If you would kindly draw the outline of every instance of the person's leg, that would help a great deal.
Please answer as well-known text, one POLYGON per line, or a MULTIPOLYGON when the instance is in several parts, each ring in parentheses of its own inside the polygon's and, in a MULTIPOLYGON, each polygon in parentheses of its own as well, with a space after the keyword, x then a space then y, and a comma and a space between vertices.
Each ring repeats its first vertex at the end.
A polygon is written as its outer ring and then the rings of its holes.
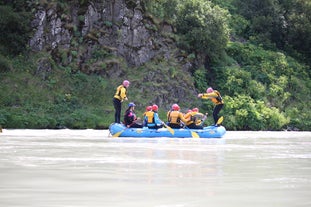
POLYGON ((217 105, 216 105, 213 111, 213 118, 216 126, 216 124, 219 118, 218 115, 223 106, 223 104, 219 104, 217 105))
POLYGON ((121 109, 121 101, 115 98, 113 99, 113 103, 115 110, 115 123, 120 123, 121 109))

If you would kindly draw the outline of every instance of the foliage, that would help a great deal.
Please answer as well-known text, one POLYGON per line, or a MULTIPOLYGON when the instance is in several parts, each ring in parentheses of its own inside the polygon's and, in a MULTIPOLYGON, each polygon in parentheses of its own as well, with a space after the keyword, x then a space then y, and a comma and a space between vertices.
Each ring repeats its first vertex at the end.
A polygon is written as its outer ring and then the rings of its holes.
POLYGON ((159 0, 155 1, 145 0, 144 3, 145 6, 147 11, 151 13, 155 16, 159 18, 164 19, 168 21, 172 21, 175 17, 177 6, 179 1, 177 0, 169 0, 171 1, 165 0, 159 0))
POLYGON ((1 33, 0 38, 0 53, 8 55, 15 55, 25 50, 27 41, 28 41, 30 29, 30 18, 29 13, 25 12, 15 12, 12 7, 4 5, 0 5, 0 29, 1 33))
POLYGON ((228 25, 228 21, 229 15, 227 11, 223 9, 216 5, 212 5, 209 1, 197 0, 193 0, 191 1, 186 1, 182 4, 178 4, 178 10, 176 16, 176 22, 177 34, 180 35, 180 42, 181 46, 189 51, 193 51, 197 53, 202 53, 210 56, 211 60, 218 60, 221 56, 224 49, 228 41, 229 30, 228 25))
POLYGON ((205 91, 208 86, 207 82, 206 81, 207 73, 205 69, 203 68, 199 68, 201 69, 197 69, 194 74, 195 85, 198 90, 201 91, 205 91))
POLYGON ((285 51, 296 57, 308 62, 311 63, 311 55, 309 45, 311 45, 311 39, 310 35, 311 31, 311 15, 309 11, 311 10, 311 5, 309 0, 299 0, 301 1, 293 0, 280 1, 270 0, 257 0, 251 1, 233 0, 232 5, 236 8, 233 13, 243 16, 249 23, 250 21, 249 27, 245 28, 244 35, 242 35, 257 44, 262 44, 266 47, 272 48, 276 47, 285 51), (298 54, 297 56, 296 50, 298 54))
POLYGON ((218 80, 217 84, 221 86, 221 91, 233 98, 226 104, 226 113, 227 112, 229 103, 237 101, 236 97, 245 99, 257 106, 261 106, 259 111, 261 115, 266 115, 260 118, 254 112, 253 115, 247 109, 248 105, 242 105, 240 110, 229 106, 229 110, 237 110, 237 114, 233 114, 238 117, 245 116, 244 120, 239 119, 242 123, 237 122, 237 117, 229 119, 229 122, 234 121, 235 125, 244 124, 244 129, 277 129, 277 127, 285 127, 281 123, 286 124, 291 128, 294 126, 305 129, 307 122, 303 125, 298 124, 297 120, 305 119, 308 113, 292 113, 296 107, 294 103, 308 103, 309 101, 307 93, 310 93, 310 78, 307 72, 309 67, 298 62, 280 52, 270 51, 254 45, 246 43, 245 44, 234 42, 236 43, 230 43, 226 52, 236 60, 236 64, 232 66, 224 66, 223 69, 218 71, 219 75, 223 78, 218 80), (250 119, 250 115, 255 117, 254 121, 259 128, 254 126, 250 126, 246 119, 250 119), (273 120, 280 124, 271 123, 273 120), (257 123, 261 119, 262 125, 257 123), (268 118, 269 113, 274 115, 268 118))
POLYGON ((226 104, 223 112, 222 113, 226 114, 226 119, 228 119, 228 127, 238 130, 278 130, 284 126, 289 123, 289 119, 275 107, 269 107, 265 105, 263 101, 257 101, 248 96, 244 95, 238 95, 233 98, 228 96, 224 96, 224 100, 226 104))
POLYGON ((7 58, 0 54, 0 73, 3 72, 9 71, 11 67, 10 64, 9 60, 7 58))

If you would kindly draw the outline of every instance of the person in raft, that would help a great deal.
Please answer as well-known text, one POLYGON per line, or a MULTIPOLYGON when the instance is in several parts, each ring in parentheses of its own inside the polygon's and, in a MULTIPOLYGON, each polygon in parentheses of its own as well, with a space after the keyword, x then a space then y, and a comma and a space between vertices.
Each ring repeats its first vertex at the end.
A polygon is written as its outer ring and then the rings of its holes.
POLYGON ((146 114, 150 111, 152 111, 152 106, 150 105, 148 106, 147 106, 145 111, 142 116, 143 118, 143 126, 146 127, 147 127, 147 125, 146 114))
POLYGON ((193 108, 193 109, 188 111, 188 113, 183 117, 187 120, 189 120, 186 122, 186 126, 191 129, 203 129, 203 123, 206 117, 201 113, 200 113, 198 108, 193 108))
POLYGON ((147 112, 146 113, 144 118, 148 128, 152 129, 156 129, 164 127, 163 126, 163 121, 159 118, 158 111, 158 107, 155 103, 153 106, 152 104, 152 109, 147 112))
POLYGON ((169 126, 172 128, 181 128, 181 122, 186 123, 187 121, 184 117, 182 113, 178 110, 180 110, 180 106, 179 108, 178 104, 173 104, 171 110, 167 113, 168 125, 169 126))
POLYGON ((224 102, 219 91, 215 90, 211 87, 209 87, 208 89, 207 87, 206 93, 202 93, 198 94, 198 97, 204 99, 210 99, 215 105, 214 109, 213 110, 213 117, 215 126, 218 126, 217 122, 219 118, 218 115, 221 109, 223 108, 224 102))
POLYGON ((127 88, 129 87, 130 83, 128 80, 124 80, 122 84, 117 87, 116 92, 113 98, 113 103, 115 110, 115 123, 121 123, 120 120, 122 105, 121 105, 124 100, 128 100, 126 93, 127 93, 127 88))
POLYGON ((137 118, 135 112, 134 113, 135 107, 136 105, 132 102, 131 101, 128 105, 128 109, 126 111, 124 115, 124 125, 128 128, 141 128, 144 126, 140 123, 139 122, 141 121, 140 118, 137 118))

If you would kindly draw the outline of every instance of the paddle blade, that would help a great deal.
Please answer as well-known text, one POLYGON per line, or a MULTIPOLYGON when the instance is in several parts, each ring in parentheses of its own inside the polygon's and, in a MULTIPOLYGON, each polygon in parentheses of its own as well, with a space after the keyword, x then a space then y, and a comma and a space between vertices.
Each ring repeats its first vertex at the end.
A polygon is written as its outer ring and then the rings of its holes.
POLYGON ((223 121, 224 117, 222 116, 218 119, 217 124, 218 125, 220 125, 223 121))
POLYGON ((163 124, 169 131, 173 136, 175 131, 170 127, 163 122, 163 124))
POLYGON ((174 131, 175 132, 171 127, 167 126, 167 128, 172 135, 174 135, 174 131))
POLYGON ((192 138, 200 138, 200 137, 196 132, 192 131, 191 132, 192 138))
POLYGON ((122 131, 118 132, 111 137, 119 137, 124 131, 125 130, 120 130, 122 131))

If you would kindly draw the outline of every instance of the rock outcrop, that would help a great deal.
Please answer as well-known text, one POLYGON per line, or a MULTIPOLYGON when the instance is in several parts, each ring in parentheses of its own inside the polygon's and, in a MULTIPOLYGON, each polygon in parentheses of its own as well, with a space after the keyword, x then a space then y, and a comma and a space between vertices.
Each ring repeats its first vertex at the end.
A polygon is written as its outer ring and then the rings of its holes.
MULTIPOLYGON (((38 6, 32 24, 35 32, 29 43, 32 50, 37 51, 47 50, 53 54, 53 59, 59 64, 66 66, 74 66, 83 72, 88 73, 95 73, 110 78, 122 77, 126 73, 123 66, 136 68, 145 64, 154 59, 166 59, 167 61, 172 58, 179 63, 181 71, 177 72, 191 76, 189 70, 193 66, 178 54, 178 49, 172 36, 173 28, 169 24, 157 20, 147 13, 141 0, 98 0, 84 1, 88 3, 81 4, 79 0, 70 1, 66 4, 52 3, 38 6)), ((144 81, 150 82, 163 83, 158 87, 151 85, 143 90, 152 90, 159 89, 174 91, 171 98, 161 95, 154 97, 154 101, 168 104, 173 101, 177 102, 182 99, 187 99, 188 96, 195 93, 193 82, 191 78, 180 80, 173 76, 171 78, 174 84, 167 82, 165 78, 160 77, 168 74, 157 74, 157 81, 146 74, 144 81)))

